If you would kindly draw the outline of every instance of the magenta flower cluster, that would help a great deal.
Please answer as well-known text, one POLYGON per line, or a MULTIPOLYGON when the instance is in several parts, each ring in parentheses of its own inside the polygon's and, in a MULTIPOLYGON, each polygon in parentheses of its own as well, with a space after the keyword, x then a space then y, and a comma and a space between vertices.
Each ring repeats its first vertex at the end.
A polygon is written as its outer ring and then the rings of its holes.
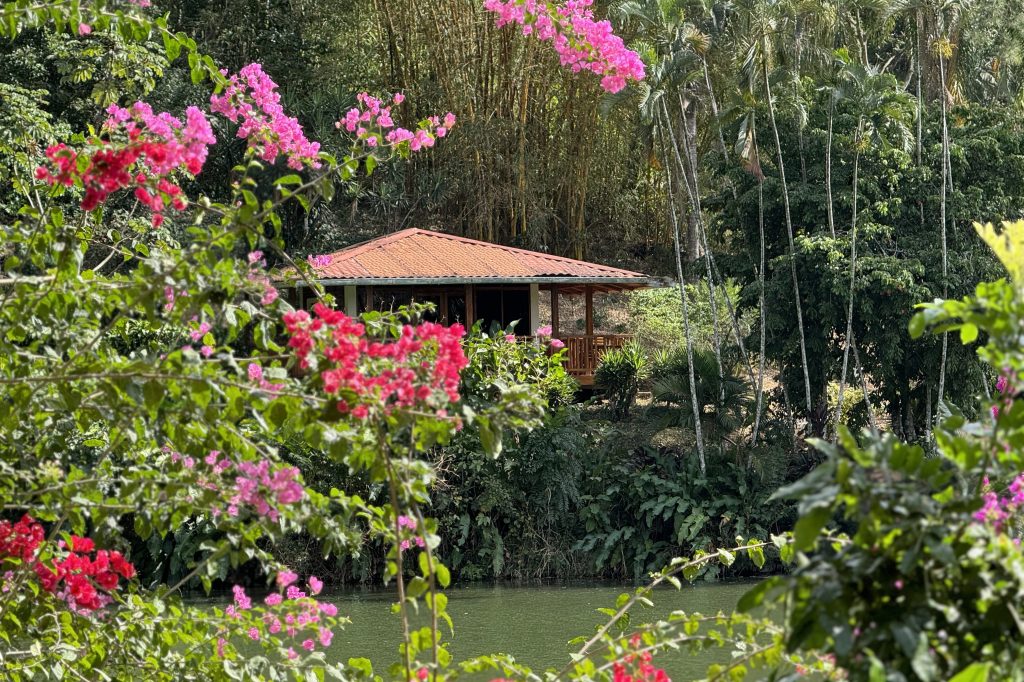
POLYGON ((407 149, 413 152, 432 147, 436 138, 443 138, 455 124, 457 118, 449 111, 443 118, 433 115, 424 121, 414 130, 397 126, 392 116, 392 106, 400 104, 404 101, 404 95, 397 93, 393 95, 391 105, 364 92, 357 95, 358 106, 351 108, 342 119, 336 122, 336 127, 355 134, 358 141, 369 148, 388 147, 397 150, 407 149))
POLYGON ((259 303, 264 306, 270 305, 279 298, 279 292, 265 272, 266 262, 262 251, 256 250, 248 254, 249 273, 247 275, 247 279, 262 288, 262 295, 259 303))
POLYGON ((535 35, 539 40, 551 42, 560 59, 561 64, 570 68, 574 73, 589 71, 602 77, 601 87, 611 93, 620 92, 630 80, 639 81, 645 77, 645 68, 642 60, 636 52, 628 49, 607 20, 595 21, 591 6, 594 0, 566 0, 562 5, 540 0, 484 0, 484 9, 497 14, 496 25, 519 24, 524 35, 535 35))
POLYGON ((215 518, 225 513, 231 517, 239 517, 245 510, 276 522, 280 516, 279 507, 299 502, 306 492, 299 478, 300 472, 296 467, 286 466, 272 470, 268 461, 264 459, 258 463, 243 461, 236 464, 216 450, 211 451, 198 462, 193 457, 185 456, 165 446, 164 451, 168 453, 172 462, 196 473, 198 485, 208 490, 219 491, 226 502, 225 507, 215 506, 210 510, 215 518))
POLYGON ((417 532, 418 525, 416 520, 412 517, 407 515, 400 515, 398 518, 398 524, 400 532, 400 536, 399 543, 402 550, 409 550, 413 544, 420 548, 424 548, 426 545, 424 538, 417 532))
MULTIPOLYGON (((565 347, 564 342, 559 339, 551 338, 553 333, 551 325, 544 325, 534 330, 534 336, 538 338, 542 343, 547 342, 552 350, 559 350, 565 347)), ((505 340, 509 340, 507 336, 505 340)), ((512 340, 514 341, 514 336, 512 340)))
POLYGON ((1024 473, 1015 478, 1008 488, 1008 494, 1001 496, 992 490, 989 480, 985 478, 983 482, 985 490, 983 497, 984 502, 982 507, 973 514, 974 520, 991 525, 997 531, 1002 531, 1008 519, 1024 507, 1024 473))
MULTIPOLYGON (((263 70, 261 64, 253 63, 242 68, 239 73, 228 77, 228 84, 222 95, 211 95, 211 111, 221 114, 240 125, 237 136, 248 140, 249 146, 260 148, 262 160, 274 163, 279 155, 285 156, 289 167, 299 171, 306 166, 318 169, 321 165, 317 158, 320 147, 319 143, 309 141, 297 119, 286 115, 280 101, 277 85, 263 70)), ((229 73, 223 69, 222 74, 227 77, 229 73)))
POLYGON ((307 263, 314 269, 324 268, 330 265, 332 261, 332 256, 328 254, 323 254, 319 255, 311 255, 307 256, 307 263))
MULTIPOLYGON (((294 583, 299 579, 295 573, 285 570, 278 573, 276 580, 279 590, 268 595, 264 600, 265 607, 257 620, 247 618, 245 632, 250 640, 257 641, 269 636, 291 639, 295 644, 282 652, 291 661, 298 657, 296 646, 311 652, 319 646, 325 648, 330 646, 334 635, 332 627, 338 610, 334 604, 319 601, 314 597, 322 591, 323 583, 313 575, 308 582, 309 594, 294 583)), ((241 621, 254 607, 243 586, 235 585, 233 589, 233 603, 225 609, 225 616, 232 621, 241 621)), ((216 643, 216 654, 223 658, 229 641, 222 635, 228 634, 223 630, 216 643)))

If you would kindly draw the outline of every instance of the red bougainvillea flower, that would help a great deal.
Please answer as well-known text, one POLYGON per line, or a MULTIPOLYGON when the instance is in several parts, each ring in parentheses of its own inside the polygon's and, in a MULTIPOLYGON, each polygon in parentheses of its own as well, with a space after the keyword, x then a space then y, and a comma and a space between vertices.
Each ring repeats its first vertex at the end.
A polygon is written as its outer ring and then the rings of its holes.
MULTIPOLYGON (((119 551, 96 550, 94 541, 88 537, 70 536, 68 542, 58 542, 58 548, 66 551, 52 559, 51 565, 37 560, 37 551, 46 538, 42 526, 29 515, 25 515, 14 525, 7 521, 0 521, 0 562, 13 557, 31 569, 43 590, 55 594, 66 602, 72 611, 83 614, 100 609, 112 601, 110 594, 116 589, 121 579, 128 580, 135 576, 135 568, 119 551)), ((9 589, 5 581, 4 590, 9 589)))
POLYGON ((602 88, 611 93, 621 91, 629 80, 638 81, 644 79, 645 69, 639 54, 625 47, 623 40, 614 34, 611 24, 607 20, 595 21, 591 7, 593 0, 566 0, 562 5, 540 0, 485 0, 483 6, 487 10, 497 14, 496 25, 500 27, 512 23, 521 25, 523 35, 534 35, 539 39, 551 43, 558 54, 562 65, 571 68, 573 72, 588 71, 600 75, 602 88))
POLYGON ((448 327, 428 322, 403 327, 398 338, 382 340, 367 339, 363 324, 318 302, 313 309, 313 316, 303 310, 286 313, 283 318, 289 337, 288 345, 294 350, 301 368, 322 367, 319 376, 325 393, 338 396, 337 410, 361 419, 378 410, 386 413, 395 408, 413 408, 440 412, 450 403, 459 401, 460 372, 468 363, 460 342, 465 329, 459 324, 448 327))
POLYGON ((102 129, 107 137, 91 140, 92 150, 76 151, 63 144, 53 145, 45 151, 49 165, 37 168, 35 177, 52 185, 60 184, 68 187, 78 184, 86 190, 81 203, 82 210, 93 211, 106 201, 110 194, 122 189, 135 187, 135 197, 153 212, 152 223, 157 228, 163 221, 163 213, 168 206, 180 211, 188 205, 180 187, 167 177, 177 171, 186 171, 193 175, 199 173, 207 156, 208 146, 216 141, 206 115, 196 107, 188 107, 185 122, 167 113, 154 114, 150 106, 141 101, 126 109, 113 104, 107 109, 108 117, 102 129))

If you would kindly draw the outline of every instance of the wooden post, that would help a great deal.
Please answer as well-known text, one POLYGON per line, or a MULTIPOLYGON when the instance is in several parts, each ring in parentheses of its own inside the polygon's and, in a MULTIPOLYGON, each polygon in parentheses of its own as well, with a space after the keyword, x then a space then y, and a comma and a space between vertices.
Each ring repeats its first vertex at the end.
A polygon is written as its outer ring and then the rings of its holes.
MULTIPOLYGON (((559 310, 558 289, 558 285, 552 283, 551 290, 551 325, 553 338, 558 338, 559 334, 559 310)), ((531 334, 532 334, 534 330, 530 330, 531 334)))
POLYGON ((585 332, 587 336, 593 336, 594 332, 593 317, 593 286, 588 284, 589 285, 585 285, 585 332))
POLYGON ((357 292, 357 287, 353 285, 346 285, 344 288, 344 305, 346 314, 350 317, 355 317, 358 315, 357 292))
POLYGON ((475 293, 474 285, 470 284, 465 284, 465 320, 464 324, 467 329, 471 328, 475 321, 475 303, 474 299, 475 293))
POLYGON ((527 331, 531 334, 536 328, 540 326, 539 317, 539 284, 532 282, 529 286, 529 326, 527 331))

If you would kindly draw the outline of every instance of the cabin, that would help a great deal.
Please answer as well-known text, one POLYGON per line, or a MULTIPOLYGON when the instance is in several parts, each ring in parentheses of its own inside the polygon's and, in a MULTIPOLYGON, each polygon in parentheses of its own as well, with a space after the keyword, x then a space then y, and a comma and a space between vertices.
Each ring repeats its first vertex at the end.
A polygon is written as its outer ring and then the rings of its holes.
MULTIPOLYGON (((390 310, 419 301, 435 304, 431 320, 447 324, 460 323, 468 327, 481 320, 485 331, 494 323, 504 328, 516 321, 517 335, 530 336, 541 324, 541 291, 549 301, 552 336, 566 343, 566 369, 585 387, 593 386, 595 369, 602 352, 625 344, 631 337, 623 334, 594 334, 594 295, 656 286, 658 282, 641 273, 422 229, 412 228, 357 244, 331 254, 326 264, 313 266, 319 283, 341 303, 349 316, 372 310, 390 310), (560 329, 559 305, 563 297, 584 297, 585 321, 582 332, 560 329)), ((309 288, 300 282, 295 293, 299 307, 308 307, 309 288)))

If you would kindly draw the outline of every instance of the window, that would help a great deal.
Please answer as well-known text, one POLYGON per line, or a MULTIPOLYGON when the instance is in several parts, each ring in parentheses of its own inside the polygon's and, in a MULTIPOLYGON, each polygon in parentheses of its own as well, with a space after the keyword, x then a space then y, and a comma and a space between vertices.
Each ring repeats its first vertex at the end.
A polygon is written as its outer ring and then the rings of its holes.
POLYGON ((528 288, 483 288, 477 287, 475 311, 477 319, 482 321, 482 329, 489 332, 494 325, 503 330, 516 321, 516 331, 520 334, 530 334, 529 325, 530 304, 528 288))

